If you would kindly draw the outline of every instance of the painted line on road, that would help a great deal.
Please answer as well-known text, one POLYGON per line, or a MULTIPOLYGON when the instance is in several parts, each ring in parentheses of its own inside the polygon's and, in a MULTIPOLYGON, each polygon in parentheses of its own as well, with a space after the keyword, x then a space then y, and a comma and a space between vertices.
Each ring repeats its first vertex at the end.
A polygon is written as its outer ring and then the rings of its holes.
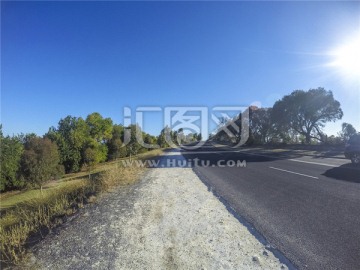
POLYGON ((294 174, 303 176, 316 179, 320 179, 317 177, 308 175, 295 172, 282 169, 274 167, 272 167, 270 166, 269 168, 277 170, 286 172, 294 174))
POLYGON ((182 154, 214 154, 229 153, 234 153, 231 151, 181 151, 182 154))
POLYGON ((274 159, 280 159, 285 158, 287 160, 297 162, 312 164, 316 165, 320 165, 330 167, 336 167, 340 165, 334 165, 323 163, 315 162, 305 161, 297 159, 289 159, 289 157, 285 156, 272 157, 268 155, 257 154, 253 153, 242 153, 256 156, 260 156, 269 158, 274 159))
POLYGON ((319 165, 330 167, 335 167, 340 165, 334 165, 322 163, 314 162, 306 161, 295 159, 288 159, 291 161, 305 163, 319 165))

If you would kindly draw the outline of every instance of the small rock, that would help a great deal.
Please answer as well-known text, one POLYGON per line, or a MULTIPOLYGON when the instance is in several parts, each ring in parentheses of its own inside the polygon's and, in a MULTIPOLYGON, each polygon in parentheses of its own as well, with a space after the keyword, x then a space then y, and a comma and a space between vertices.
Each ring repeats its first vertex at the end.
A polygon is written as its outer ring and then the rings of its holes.
POLYGON ((87 198, 88 203, 94 203, 96 200, 96 196, 91 195, 88 199, 87 198))
POLYGON ((36 257, 32 254, 31 253, 28 259, 28 264, 31 265, 35 265, 36 261, 37 263, 36 257))
POLYGON ((267 251, 263 251, 263 253, 262 253, 264 256, 268 256, 268 252, 267 251))

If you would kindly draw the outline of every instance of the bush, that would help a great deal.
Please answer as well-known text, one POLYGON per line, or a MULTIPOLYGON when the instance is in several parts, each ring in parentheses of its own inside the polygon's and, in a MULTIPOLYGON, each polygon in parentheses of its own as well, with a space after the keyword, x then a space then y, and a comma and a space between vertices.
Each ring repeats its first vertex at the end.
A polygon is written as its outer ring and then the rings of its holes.
POLYGON ((29 139, 25 144, 25 149, 21 161, 21 173, 24 179, 29 182, 30 185, 35 186, 42 188, 43 184, 52 179, 57 177, 63 170, 59 166, 60 160, 58 150, 56 144, 47 138, 34 137, 29 139))

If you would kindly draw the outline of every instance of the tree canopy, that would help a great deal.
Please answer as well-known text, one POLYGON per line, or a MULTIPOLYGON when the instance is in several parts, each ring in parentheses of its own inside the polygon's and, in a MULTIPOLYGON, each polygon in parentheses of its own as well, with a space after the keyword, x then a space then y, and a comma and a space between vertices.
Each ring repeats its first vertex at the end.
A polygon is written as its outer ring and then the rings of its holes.
POLYGON ((108 151, 108 159, 111 160, 116 160, 117 158, 121 158, 126 156, 126 148, 123 146, 124 128, 122 125, 114 125, 113 127, 112 136, 110 140, 109 139, 107 143, 108 151))
POLYGON ((23 151, 23 145, 20 138, 18 137, 3 136, 1 124, 0 127, 0 163, 1 167, 0 174, 0 191, 24 187, 24 182, 20 180, 18 173, 20 166, 20 161, 23 151))
POLYGON ((334 121, 342 118, 343 114, 338 101, 334 99, 332 92, 328 91, 323 88, 319 88, 315 89, 310 89, 309 91, 297 90, 293 91, 290 95, 285 96, 274 104, 272 112, 272 120, 280 131, 288 130, 292 129, 299 134, 305 136, 306 143, 310 143, 311 139, 323 140, 323 134, 322 129, 326 122, 334 121))
POLYGON ((46 135, 48 138, 56 143, 59 149, 61 162, 64 166, 66 173, 80 171, 83 160, 82 162, 82 151, 84 147, 88 140, 89 135, 89 128, 87 124, 84 119, 71 116, 67 116, 59 121, 57 128, 51 127, 46 135))
POLYGON ((113 123, 111 119, 109 118, 103 118, 99 113, 95 112, 87 116, 86 121, 87 124, 89 129, 89 136, 99 142, 107 141, 107 140, 111 139, 112 135, 113 127, 113 123))
POLYGON ((36 186, 41 188, 43 184, 52 178, 58 177, 61 172, 59 165, 60 160, 57 145, 48 138, 33 137, 25 145, 24 152, 21 159, 21 164, 22 174, 25 180, 36 186))
POLYGON ((343 123, 342 124, 342 129, 340 133, 340 136, 344 143, 345 142, 349 140, 351 136, 355 135, 357 132, 355 128, 350 124, 345 122, 343 123))

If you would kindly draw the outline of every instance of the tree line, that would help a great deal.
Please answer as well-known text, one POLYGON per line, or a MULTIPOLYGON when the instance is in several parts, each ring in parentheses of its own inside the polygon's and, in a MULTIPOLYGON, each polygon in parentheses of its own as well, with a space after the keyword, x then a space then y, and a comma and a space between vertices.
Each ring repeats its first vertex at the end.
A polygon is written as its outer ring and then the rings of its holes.
POLYGON ((253 144, 301 143, 306 144, 314 143, 339 144, 346 142, 351 136, 357 133, 356 129, 349 123, 343 123, 341 131, 336 135, 327 136, 323 130, 327 122, 332 122, 339 120, 343 117, 343 112, 340 106, 340 102, 334 99, 333 93, 322 88, 317 88, 306 91, 302 90, 296 90, 274 103, 273 107, 265 108, 259 108, 255 106, 250 106, 245 113, 241 113, 233 119, 227 119, 222 121, 217 131, 212 137, 217 140, 222 141, 230 141, 234 143, 239 142, 244 135, 248 137, 246 142, 248 145, 253 144), (241 125, 248 125, 248 129, 245 134, 241 134, 241 125))
POLYGON ((16 189, 42 187, 45 182, 62 177, 66 173, 78 172, 85 167, 92 167, 99 163, 126 157, 151 150, 145 145, 157 145, 162 148, 170 146, 165 136, 170 136, 172 141, 177 143, 179 137, 182 142, 186 142, 201 138, 201 134, 194 134, 184 135, 183 130, 173 131, 166 127, 161 131, 160 136, 154 136, 142 131, 138 125, 131 125, 127 127, 118 124, 114 124, 111 118, 104 118, 97 112, 88 115, 85 119, 81 117, 67 116, 59 121, 57 127, 50 127, 48 132, 44 136, 40 137, 35 134, 23 134, 12 136, 4 136, 0 125, 1 162, 0 191, 14 190, 16 189), (130 130, 128 141, 124 143, 125 135, 130 130), (140 140, 144 144, 138 144, 140 140))
MULTIPOLYGON (((131 125, 127 127, 113 123, 112 118, 104 118, 97 112, 88 115, 85 119, 80 117, 68 116, 59 121, 57 127, 51 127, 45 135, 40 137, 35 134, 22 134, 14 136, 4 136, 0 125, 1 164, 0 185, 0 191, 4 191, 24 188, 41 187, 46 181, 59 178, 66 173, 79 172, 84 166, 90 168, 99 163, 126 157, 151 150, 150 145, 162 148, 202 140, 202 134, 189 134, 185 135, 182 129, 175 131, 166 126, 157 137, 142 131, 138 125, 131 125), (129 137, 125 136, 128 131, 129 137)), ((247 144, 288 143, 300 143, 309 144, 315 141, 324 143, 337 144, 347 141, 350 136, 357 133, 354 127, 348 123, 343 123, 342 129, 337 136, 328 136, 323 132, 323 128, 327 122, 335 121, 341 119, 343 115, 339 102, 334 99, 332 92, 321 88, 307 90, 297 90, 279 100, 270 108, 261 108, 250 106, 246 113, 242 113, 233 119, 223 119, 217 132, 210 137, 220 141, 239 142, 244 134, 247 138, 247 144), (245 123, 248 127, 246 135, 240 131, 245 123)))

